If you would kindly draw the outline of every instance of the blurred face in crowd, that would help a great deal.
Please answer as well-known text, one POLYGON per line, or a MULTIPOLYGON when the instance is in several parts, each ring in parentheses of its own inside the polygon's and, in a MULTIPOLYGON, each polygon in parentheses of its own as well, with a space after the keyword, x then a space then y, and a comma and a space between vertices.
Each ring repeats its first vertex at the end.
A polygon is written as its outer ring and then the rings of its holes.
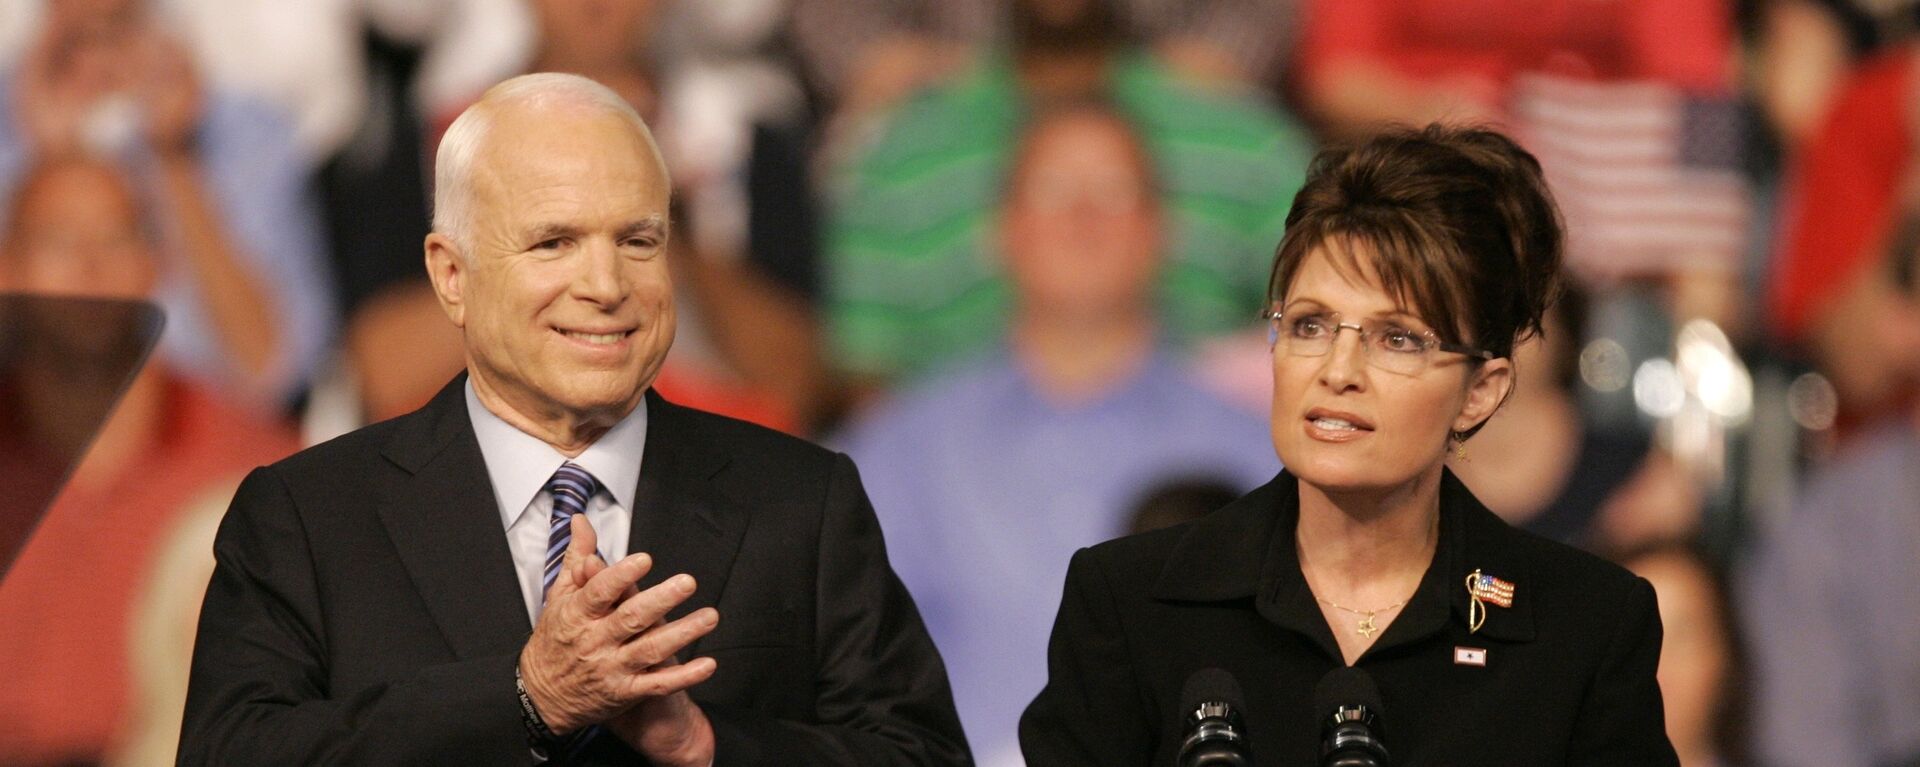
POLYGON ((1885 269, 1861 269, 1838 287, 1826 306, 1817 312, 1809 329, 1808 345, 1820 370, 1831 380, 1846 413, 1874 417, 1899 401, 1920 382, 1920 303, 1908 287, 1898 284, 1885 269))
POLYGON ((56 0, 46 4, 48 24, 63 30, 95 30, 134 23, 145 10, 145 0, 56 0))
POLYGON ((43 167, 29 176, 19 189, 9 217, 9 232, 0 255, 0 288, 55 295, 138 298, 149 295, 157 278, 154 254, 143 228, 138 203, 126 180, 110 167, 94 163, 73 162, 43 167))
POLYGON ((1322 356, 1302 356, 1289 352, 1285 333, 1273 352, 1275 385, 1271 429, 1276 451, 1283 464, 1300 479, 1330 493, 1392 490, 1439 471, 1452 432, 1468 429, 1492 414, 1509 386, 1512 362, 1501 358, 1476 365, 1464 355, 1436 350, 1427 351, 1425 369, 1412 375, 1389 371, 1369 363, 1369 356, 1381 357, 1380 340, 1369 336, 1364 349, 1359 333, 1349 328, 1332 331, 1333 326, 1375 323, 1379 328, 1414 334, 1434 331, 1434 326, 1385 291, 1364 249, 1351 261, 1333 249, 1366 245, 1329 241, 1311 249, 1277 307, 1290 322, 1315 316, 1333 336, 1331 348, 1322 356))
POLYGON ((1676 553, 1659 553, 1629 563, 1632 571, 1648 580, 1656 591, 1663 634, 1657 677, 1665 704, 1666 728, 1677 744, 1685 749, 1711 740, 1729 662, 1727 623, 1711 577, 1698 562, 1676 553))
POLYGON ((52 38, 55 55, 53 60, 62 73, 93 93, 101 93, 127 88, 142 72, 126 53, 130 46, 141 44, 153 33, 143 4, 137 0, 61 0, 47 4, 49 11, 45 31, 52 38))
POLYGON ((1054 115, 1033 129, 1017 162, 1002 215, 1001 244, 1018 303, 1027 311, 1096 312, 1137 312, 1150 307, 1160 259, 1161 219, 1145 152, 1128 126, 1113 116, 1090 110, 1054 115))
POLYGON ((130 37, 117 33, 81 33, 65 36, 49 60, 51 73, 55 73, 76 102, 95 107, 87 115, 98 120, 101 113, 98 107, 106 97, 134 89, 138 70, 128 65, 131 57, 124 54, 129 47, 123 43, 130 37))
MULTIPOLYGON (((8 231, 0 247, 0 291, 70 297, 136 299, 149 297, 157 279, 157 255, 150 242, 135 193, 115 167, 82 161, 71 161, 41 166, 27 173, 8 212, 8 231)), ((108 371, 117 378, 128 360, 139 355, 139 334, 126 324, 131 315, 112 311, 79 315, 68 309, 45 307, 0 319, 0 323, 12 323, 26 343, 22 351, 41 356, 43 373, 84 378, 108 371)), ((60 409, 74 405, 72 399, 60 395, 44 402, 60 409)))
POLYGON ((537 0, 534 4, 538 25, 547 47, 571 60, 602 62, 626 61, 643 41, 639 38, 654 15, 656 0, 537 0))
POLYGON ((673 339, 675 319, 666 255, 669 190, 665 171, 651 142, 627 119, 599 106, 546 102, 530 105, 480 106, 495 109, 470 169, 471 242, 460 243, 439 232, 428 237, 428 269, 450 318, 463 329, 470 374, 477 389, 535 422, 582 420, 609 424, 632 410, 656 374, 673 339))

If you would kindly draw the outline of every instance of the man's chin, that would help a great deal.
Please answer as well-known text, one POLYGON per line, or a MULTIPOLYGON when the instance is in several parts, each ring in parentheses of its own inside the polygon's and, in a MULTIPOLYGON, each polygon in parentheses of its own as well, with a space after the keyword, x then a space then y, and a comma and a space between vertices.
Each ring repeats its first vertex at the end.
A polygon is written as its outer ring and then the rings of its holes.
POLYGON ((576 415, 606 417, 623 417, 640 402, 647 387, 644 383, 637 384, 629 382, 605 387, 578 387, 558 393, 551 398, 559 408, 576 415))
POLYGON ((482 373, 475 374, 476 379, 493 379, 495 385, 485 387, 497 393, 507 406, 520 411, 533 420, 542 421, 556 417, 567 420, 611 421, 626 416, 640 401, 652 378, 629 371, 566 369, 561 366, 549 366, 544 375, 528 380, 505 380, 482 373))

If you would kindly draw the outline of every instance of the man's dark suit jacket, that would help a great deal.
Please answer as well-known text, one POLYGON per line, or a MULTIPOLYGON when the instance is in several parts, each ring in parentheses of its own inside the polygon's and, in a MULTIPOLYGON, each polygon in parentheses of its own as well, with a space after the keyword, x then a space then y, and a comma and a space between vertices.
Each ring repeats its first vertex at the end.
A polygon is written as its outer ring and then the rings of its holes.
MULTIPOLYGON (((1406 607, 1355 664, 1375 680, 1383 699, 1382 729, 1395 766, 1466 767, 1574 765, 1654 767, 1679 763, 1664 733, 1663 707, 1655 676, 1662 632, 1650 584, 1590 555, 1512 528, 1488 511, 1448 472, 1441 488, 1440 540, 1432 564, 1406 607), (1468 632, 1466 577, 1475 568, 1515 585, 1512 607, 1493 606, 1480 631, 1468 632), (1456 662, 1456 648, 1484 649, 1484 667, 1456 662)), ((1171 765, 1183 735, 1182 686, 1193 671, 1213 666, 1233 673, 1243 691, 1255 765, 1316 766, 1323 712, 1314 710, 1314 690, 1321 677, 1344 663, 1335 639, 1300 570, 1294 533, 1298 517, 1298 480, 1283 471, 1275 481, 1194 523, 1109 542, 1081 551, 1073 558, 1049 653, 1050 680, 1020 721, 1021 746, 1033 765, 1171 765)))
MULTIPOLYGON (((357 431, 253 472, 240 487, 215 541, 216 568, 205 600, 195 650, 180 753, 182 764, 256 765, 365 764, 532 764, 514 686, 514 666, 531 630, 487 471, 464 404, 464 375, 415 413, 357 431)), ((717 674, 691 692, 715 725, 718 764, 957 764, 969 761, 943 666, 910 598, 887 564, 880 529, 848 458, 759 427, 670 404, 649 391, 647 440, 633 512, 630 551, 649 551, 656 560, 641 589, 682 571, 697 577, 697 593, 673 615, 712 605, 722 613, 717 630, 681 654, 716 658, 717 674)), ((582 755, 584 763, 635 764, 641 760, 608 734, 582 755)))

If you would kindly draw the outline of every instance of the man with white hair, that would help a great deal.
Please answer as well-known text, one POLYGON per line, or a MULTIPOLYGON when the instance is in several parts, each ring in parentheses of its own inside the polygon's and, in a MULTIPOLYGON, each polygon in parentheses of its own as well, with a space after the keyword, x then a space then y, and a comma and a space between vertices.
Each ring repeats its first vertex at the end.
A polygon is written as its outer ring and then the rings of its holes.
POLYGON ((943 764, 968 762, 944 670, 910 597, 889 568, 878 526, 849 459, 768 430, 669 404, 648 389, 673 339, 674 311, 665 250, 669 233, 667 172, 642 120, 610 90, 578 76, 539 73, 498 84, 451 126, 437 156, 434 233, 425 242, 427 272, 444 310, 464 334, 467 370, 420 411, 339 438, 252 473, 241 487, 215 541, 217 565, 203 609, 180 752, 182 764, 523 764, 551 759, 577 764, 943 764))

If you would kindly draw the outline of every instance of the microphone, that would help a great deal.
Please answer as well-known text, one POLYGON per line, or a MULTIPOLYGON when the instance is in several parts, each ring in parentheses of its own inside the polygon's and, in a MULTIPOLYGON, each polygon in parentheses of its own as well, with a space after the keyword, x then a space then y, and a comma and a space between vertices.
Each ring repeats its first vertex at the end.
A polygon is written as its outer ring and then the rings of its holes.
POLYGON ((1383 708, 1378 690, 1370 676, 1362 669, 1342 666, 1327 674, 1317 685, 1314 696, 1315 710, 1323 712, 1322 738, 1320 767, 1387 767, 1389 756, 1383 741, 1380 719, 1383 708))
POLYGON ((1179 767, 1249 767, 1252 763, 1241 710, 1245 708, 1237 682, 1231 674, 1218 668, 1206 668, 1195 672, 1186 679, 1181 698, 1182 711, 1186 712, 1185 725, 1186 735, 1178 752, 1176 763, 1179 767))

